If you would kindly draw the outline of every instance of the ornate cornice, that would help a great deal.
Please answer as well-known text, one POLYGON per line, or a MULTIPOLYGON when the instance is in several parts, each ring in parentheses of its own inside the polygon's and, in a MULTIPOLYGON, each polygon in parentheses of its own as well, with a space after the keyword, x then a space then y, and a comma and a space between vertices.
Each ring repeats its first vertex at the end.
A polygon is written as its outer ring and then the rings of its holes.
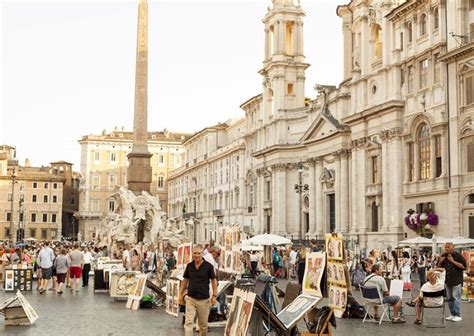
POLYGON ((402 133, 402 129, 400 127, 396 127, 388 130, 384 130, 379 133, 379 136, 383 143, 384 142, 389 142, 395 139, 399 139, 401 137, 402 133))

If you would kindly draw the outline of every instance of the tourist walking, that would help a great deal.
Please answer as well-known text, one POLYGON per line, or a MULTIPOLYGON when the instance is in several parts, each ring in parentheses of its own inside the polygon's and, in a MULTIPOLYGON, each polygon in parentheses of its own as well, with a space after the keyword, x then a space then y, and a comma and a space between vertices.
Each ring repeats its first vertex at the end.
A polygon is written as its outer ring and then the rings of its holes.
POLYGON ((44 294, 47 289, 49 280, 52 278, 52 270, 54 258, 54 254, 53 250, 49 246, 49 241, 45 241, 42 248, 38 254, 38 265, 41 270, 41 278, 39 281, 39 288, 40 294, 44 294))
POLYGON ((63 287, 65 283, 68 269, 69 265, 69 263, 67 255, 67 250, 64 248, 62 248, 59 255, 56 258, 54 262, 54 266, 56 269, 57 283, 57 287, 56 291, 60 296, 63 292, 63 287))
POLYGON ((454 244, 451 242, 447 242, 444 247, 445 248, 445 252, 440 258, 438 266, 446 270, 446 277, 445 284, 448 304, 451 315, 445 319, 455 322, 462 321, 461 312, 461 298, 463 279, 463 272, 466 268, 466 261, 462 255, 454 251, 454 244))
POLYGON ((84 254, 79 249, 78 243, 73 244, 73 250, 69 254, 69 262, 70 266, 69 271, 69 277, 72 282, 71 286, 71 290, 79 291, 79 282, 82 274, 82 270, 84 261, 84 254))
POLYGON ((257 276, 257 269, 259 260, 259 256, 257 253, 257 251, 252 251, 252 253, 250 256, 251 271, 253 276, 256 278, 257 276))
POLYGON ((422 254, 424 253, 420 253, 420 255, 417 260, 417 267, 420 283, 420 288, 426 281, 426 270, 427 262, 426 257, 422 254))
POLYGON ((180 304, 185 304, 186 308, 185 317, 185 336, 193 336, 194 321, 196 316, 198 321, 200 335, 203 336, 207 335, 207 326, 210 307, 216 303, 217 287, 217 281, 213 266, 210 263, 203 259, 202 252, 203 249, 201 245, 195 245, 193 248, 193 261, 189 263, 186 267, 181 284, 180 293, 182 293, 180 299, 180 304), (210 298, 209 287, 209 281, 212 285, 212 295, 210 298), (187 289, 187 294, 184 293, 187 289))
POLYGON ((89 278, 89 273, 91 269, 91 263, 93 259, 93 257, 90 248, 86 247, 84 250, 84 262, 82 272, 82 286, 87 288, 88 284, 89 278))
POLYGON ((297 271, 298 275, 298 281, 300 285, 302 285, 305 271, 306 257, 306 248, 304 247, 300 247, 300 251, 299 249, 297 260, 298 258, 298 267, 297 271))

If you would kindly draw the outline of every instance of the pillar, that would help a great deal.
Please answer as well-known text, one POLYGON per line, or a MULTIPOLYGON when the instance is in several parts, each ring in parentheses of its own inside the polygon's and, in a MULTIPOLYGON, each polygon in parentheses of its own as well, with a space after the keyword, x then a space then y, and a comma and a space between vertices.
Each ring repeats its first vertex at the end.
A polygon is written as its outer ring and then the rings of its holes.
POLYGON ((335 195, 336 213, 335 228, 336 232, 341 232, 341 195, 342 189, 341 182, 342 184, 341 173, 341 158, 339 154, 339 153, 336 154, 335 171, 336 178, 335 185, 335 195))
POLYGON ((340 158, 340 188, 338 188, 340 193, 340 201, 339 205, 340 211, 340 223, 341 227, 340 230, 343 234, 347 234, 349 227, 349 197, 350 193, 348 163, 348 157, 350 154, 348 150, 342 150, 340 158))
POLYGON ((323 214, 324 214, 323 192, 322 185, 320 181, 320 178, 322 174, 323 168, 323 161, 322 157, 318 157, 320 158, 316 158, 315 165, 315 181, 316 213, 316 232, 319 238, 323 237, 325 233, 325 226, 323 214))

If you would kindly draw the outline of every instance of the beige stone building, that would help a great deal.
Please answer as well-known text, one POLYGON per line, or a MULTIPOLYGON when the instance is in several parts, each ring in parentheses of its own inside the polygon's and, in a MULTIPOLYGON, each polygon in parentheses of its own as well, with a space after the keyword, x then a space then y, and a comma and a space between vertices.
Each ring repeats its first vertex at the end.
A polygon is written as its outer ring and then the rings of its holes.
MULTIPOLYGON (((316 86, 321 94, 315 99, 307 99, 304 90, 305 73, 308 67, 303 50, 303 19, 305 14, 298 0, 273 0, 264 18, 262 30, 265 35, 265 50, 262 70, 262 92, 240 106, 245 111, 244 160, 241 168, 244 172, 242 216, 251 206, 256 215, 254 225, 248 228, 251 233, 271 232, 294 238, 321 238, 329 231, 341 232, 351 245, 358 245, 366 249, 394 247, 400 239, 417 234, 405 225, 404 219, 409 209, 420 212, 435 211, 440 223, 430 229, 437 235, 450 237, 474 235, 474 0, 443 1, 439 0, 353 0, 337 8, 337 15, 341 18, 344 49, 343 65, 325 65, 344 68, 344 79, 338 86, 316 86)), ((182 199, 189 199, 192 192, 180 185, 178 189, 182 199)), ((193 164, 198 166, 206 160, 200 155, 193 164)), ((191 145, 185 150, 194 151, 191 145)))
MULTIPOLYGON (((88 135, 79 140, 81 147, 81 172, 82 178, 79 195, 79 210, 75 216, 79 224, 79 232, 82 239, 91 240, 105 215, 114 211, 116 206, 111 196, 118 186, 127 186, 127 175, 128 161, 127 154, 132 150, 132 139, 133 133, 117 129, 110 132, 105 131, 100 135, 88 135)), ((182 165, 184 154, 182 143, 191 135, 184 133, 173 133, 166 130, 159 132, 148 132, 148 148, 151 155, 152 177, 151 194, 159 197, 162 208, 167 209, 167 181, 169 172, 182 165)))
POLYGON ((63 195, 63 187, 65 180, 52 166, 44 167, 31 167, 27 161, 24 166, 20 166, 15 158, 13 146, 0 146, 0 240, 8 239, 10 235, 11 218, 13 222, 13 239, 16 239, 17 228, 24 228, 24 238, 47 239, 61 239, 61 234, 63 195), (13 205, 13 216, 11 210, 13 205))
POLYGON ((245 141, 245 118, 234 120, 229 120, 224 123, 208 127, 196 133, 183 143, 185 153, 183 165, 171 173, 169 177, 168 192, 169 196, 168 213, 169 217, 176 219, 185 230, 188 237, 197 242, 216 238, 216 234, 219 225, 240 224, 246 227, 251 221, 246 216, 243 191, 244 193, 245 141))

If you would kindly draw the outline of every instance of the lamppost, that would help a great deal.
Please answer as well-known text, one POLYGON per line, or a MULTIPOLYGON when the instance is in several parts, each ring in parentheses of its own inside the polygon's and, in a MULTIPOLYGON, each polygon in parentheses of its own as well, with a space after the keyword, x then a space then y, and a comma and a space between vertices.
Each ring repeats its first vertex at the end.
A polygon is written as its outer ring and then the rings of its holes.
POLYGON ((20 192, 22 191, 22 187, 20 185, 19 205, 19 217, 17 233, 17 241, 23 242, 24 236, 24 206, 23 208, 24 202, 24 195, 20 192))
POLYGON ((15 241, 14 228, 14 222, 13 218, 14 212, 14 187, 16 182, 17 172, 16 174, 16 169, 14 166, 12 173, 11 178, 12 176, 12 184, 11 203, 10 220, 10 224, 9 237, 11 242, 13 242, 15 241))
POLYGON ((299 224, 300 236, 300 240, 303 240, 304 236, 304 231, 302 225, 302 202, 303 192, 307 192, 309 189, 308 183, 303 185, 302 179, 303 167, 303 163, 300 161, 298 165, 299 183, 294 185, 295 192, 299 194, 299 224))

